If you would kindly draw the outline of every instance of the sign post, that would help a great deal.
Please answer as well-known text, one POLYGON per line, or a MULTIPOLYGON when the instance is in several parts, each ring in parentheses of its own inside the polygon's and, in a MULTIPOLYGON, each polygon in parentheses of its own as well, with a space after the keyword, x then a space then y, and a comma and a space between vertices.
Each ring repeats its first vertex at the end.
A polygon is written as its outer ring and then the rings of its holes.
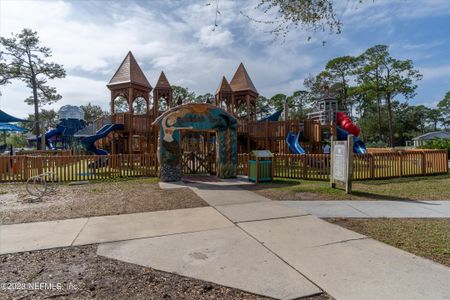
POLYGON ((353 159, 353 135, 349 135, 346 141, 334 141, 334 138, 332 138, 331 143, 331 160, 330 181, 330 185, 332 188, 336 188, 336 183, 340 183, 345 185, 345 189, 347 194, 351 194, 352 186, 353 159))

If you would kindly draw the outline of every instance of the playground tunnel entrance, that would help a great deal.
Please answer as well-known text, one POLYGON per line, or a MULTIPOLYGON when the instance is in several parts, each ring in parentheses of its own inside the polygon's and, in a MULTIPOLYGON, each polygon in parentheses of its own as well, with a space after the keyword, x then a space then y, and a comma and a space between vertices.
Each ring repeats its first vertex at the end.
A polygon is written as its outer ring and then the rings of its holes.
POLYGON ((181 166, 182 175, 217 175, 216 164, 217 155, 216 152, 216 133, 214 130, 208 131, 193 131, 181 130, 181 142, 180 144, 182 156, 181 166))

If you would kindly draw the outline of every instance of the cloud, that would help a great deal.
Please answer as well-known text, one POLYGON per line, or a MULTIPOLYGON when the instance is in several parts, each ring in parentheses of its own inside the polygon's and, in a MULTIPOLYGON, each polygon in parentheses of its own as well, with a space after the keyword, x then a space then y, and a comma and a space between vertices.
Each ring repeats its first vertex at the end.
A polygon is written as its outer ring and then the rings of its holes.
POLYGON ((200 32, 196 36, 198 37, 199 43, 206 47, 224 47, 230 45, 233 41, 233 35, 230 31, 217 28, 213 25, 214 26, 205 26, 200 29, 200 32))
POLYGON ((446 65, 433 66, 427 67, 423 67, 419 68, 421 73, 423 74, 423 80, 432 80, 440 78, 446 78, 450 77, 450 63, 446 65))
MULTIPOLYGON (((214 92, 223 74, 230 80, 238 65, 242 60, 260 93, 269 97, 278 92, 289 94, 302 88, 303 77, 322 69, 326 61, 339 55, 358 54, 373 44, 373 40, 365 41, 361 28, 376 28, 381 32, 391 31, 397 19, 424 18, 434 14, 439 15, 449 14, 448 1, 430 0, 430 4, 424 5, 417 1, 396 1, 378 0, 373 3, 337 6, 338 14, 342 15, 345 21, 344 34, 330 37, 327 33, 315 33, 310 43, 306 42, 311 34, 300 29, 293 30, 284 40, 274 40, 274 36, 268 33, 274 25, 250 21, 244 13, 257 20, 270 20, 274 15, 266 16, 262 11, 254 9, 259 1, 220 0, 218 9, 221 13, 216 16, 215 1, 211 5, 196 1, 153 1, 149 2, 131 1, 126 3, 119 1, 0 1, 0 35, 4 36, 27 27, 37 30, 43 44, 51 48, 53 52, 52 61, 63 64, 68 74, 67 78, 51 82, 63 96, 63 100, 53 107, 57 108, 64 104, 84 104, 91 100, 107 109, 109 104, 109 93, 105 86, 128 51, 132 51, 153 86, 162 69, 172 84, 185 86, 197 93, 214 92), (320 46, 323 39, 328 41, 325 47, 320 46), (355 32, 361 35, 355 37, 355 32)), ((21 101, 29 95, 29 90, 17 81, 1 89, 3 95, 0 102, 2 108, 9 109, 21 117, 31 112, 32 108, 21 101)), ((403 48, 398 48, 398 52, 427 51, 427 45, 434 44, 431 40, 411 41, 407 36, 395 39, 400 44, 404 44, 403 48)), ((424 69, 425 78, 437 79, 448 74, 443 67, 424 69)), ((436 49, 448 48, 448 43, 434 45, 436 49)), ((417 52, 417 58, 425 57, 422 53, 417 52)), ((431 61, 421 64, 432 65, 431 61)))

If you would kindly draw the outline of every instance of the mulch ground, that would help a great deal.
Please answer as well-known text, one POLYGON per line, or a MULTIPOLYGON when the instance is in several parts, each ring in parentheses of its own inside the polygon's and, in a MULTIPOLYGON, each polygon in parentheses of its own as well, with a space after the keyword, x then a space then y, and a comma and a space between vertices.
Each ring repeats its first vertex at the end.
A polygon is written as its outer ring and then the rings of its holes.
POLYGON ((413 218, 403 219, 383 218, 369 219, 347 218, 329 218, 328 221, 393 246, 412 253, 416 255, 424 257, 450 267, 450 219, 419 219, 413 218))
MULTIPOLYGON (((54 249, 3 255, 0 258, 1 267, 0 274, 0 299, 139 299, 269 299, 238 290, 203 281, 185 277, 111 259, 96 255, 96 245, 54 249), (28 284, 34 287, 41 285, 41 289, 32 289, 28 284), (14 287, 24 287, 24 289, 7 289, 14 287), (40 284, 45 282, 47 286, 40 284)), ((306 298, 312 300, 324 300, 333 298, 323 294, 317 296, 306 298)))
POLYGON ((30 202, 24 184, 1 184, 0 189, 0 224, 8 224, 44 221, 94 216, 109 215, 166 210, 199 207, 208 205, 204 201, 188 188, 168 190, 162 190, 153 179, 138 179, 140 180, 117 181, 94 183, 76 186, 60 185, 55 193, 44 197, 41 202, 30 202))

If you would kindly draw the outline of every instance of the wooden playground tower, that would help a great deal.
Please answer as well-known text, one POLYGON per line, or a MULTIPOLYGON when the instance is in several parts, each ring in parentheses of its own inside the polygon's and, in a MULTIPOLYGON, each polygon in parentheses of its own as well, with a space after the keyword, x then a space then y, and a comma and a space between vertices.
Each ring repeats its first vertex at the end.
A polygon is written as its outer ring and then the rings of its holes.
MULTIPOLYGON (((112 154, 127 153, 156 153, 157 149, 158 129, 151 125, 163 112, 159 108, 162 101, 168 109, 180 104, 180 99, 174 104, 172 88, 163 71, 153 89, 132 53, 129 51, 107 86, 111 93, 111 116, 99 118, 95 123, 96 131, 107 123, 124 125, 123 130, 111 133, 106 137, 96 142, 98 147, 106 149, 112 154), (125 102, 128 109, 124 111, 116 111, 116 105, 117 101, 125 102), (137 103, 145 106, 145 110, 135 111, 135 107, 137 103)), ((290 153, 285 140, 287 135, 290 131, 297 133, 300 129, 302 133, 302 146, 310 153, 322 153, 322 144, 323 130, 329 128, 333 133, 333 125, 321 123, 319 119, 309 119, 301 120, 289 118, 289 113, 286 108, 284 112, 284 120, 273 121, 267 120, 257 121, 257 103, 259 94, 245 68, 241 62, 230 82, 223 76, 215 95, 214 104, 224 109, 236 117, 238 121, 238 153, 247 153, 254 149, 268 149, 275 153, 290 153)), ((209 136, 203 140, 209 140, 209 136)))

